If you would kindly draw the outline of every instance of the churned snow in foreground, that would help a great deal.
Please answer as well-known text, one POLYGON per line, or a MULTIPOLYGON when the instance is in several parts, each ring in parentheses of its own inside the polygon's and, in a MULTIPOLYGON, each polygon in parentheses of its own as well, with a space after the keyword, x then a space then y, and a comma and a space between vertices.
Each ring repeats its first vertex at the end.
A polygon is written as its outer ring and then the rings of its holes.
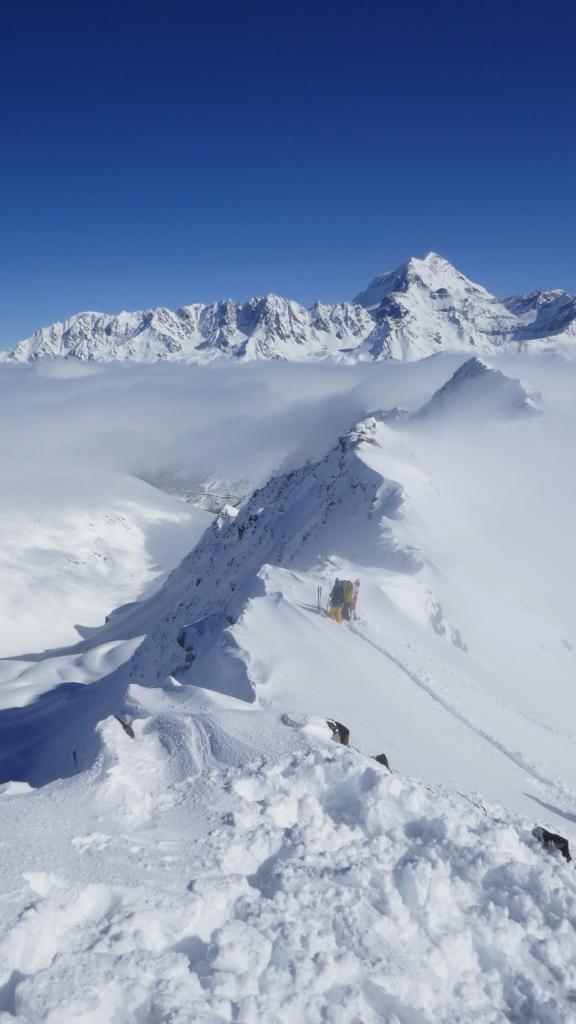
POLYGON ((538 825, 576 841, 574 450, 576 366, 560 359, 509 355, 496 361, 446 355, 408 365, 82 368, 1 367, 0 426, 22 412, 15 460, 0 453, 10 534, 0 553, 16 567, 0 587, 7 622, 13 608, 19 633, 3 632, 0 674, 0 1024, 220 1024, 237 1021, 272 1024, 576 1024, 576 877, 573 864, 532 835, 538 825), (361 579, 357 621, 338 625, 324 614, 334 577, 361 579), (335 743, 325 719, 335 718, 351 728, 351 748, 335 743), (106 573, 89 561, 95 545, 87 514, 105 544, 106 573), (85 566, 64 570, 78 548, 85 566), (373 759, 386 752, 391 771, 373 759))
POLYGON ((98 726, 102 747, 90 770, 34 793, 12 784, 1 796, 5 854, 5 936, 0 945, 1 1020, 51 1023, 112 1021, 229 1022, 429 1022, 574 1021, 576 886, 573 869, 556 855, 546 854, 522 821, 481 806, 465 796, 395 775, 365 756, 335 745, 324 722, 244 709, 229 697, 212 703, 190 688, 167 685, 147 692, 132 686, 127 697, 136 718, 132 739, 112 717, 98 726))

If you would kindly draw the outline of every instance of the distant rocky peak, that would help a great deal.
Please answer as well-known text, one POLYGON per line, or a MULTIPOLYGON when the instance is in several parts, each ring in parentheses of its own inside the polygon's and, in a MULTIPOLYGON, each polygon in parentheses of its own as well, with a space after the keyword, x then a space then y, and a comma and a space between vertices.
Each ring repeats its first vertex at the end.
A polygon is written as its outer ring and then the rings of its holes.
POLYGON ((423 288, 430 292, 477 294, 485 298, 491 298, 490 294, 482 287, 473 283, 457 270, 448 260, 434 252, 430 252, 421 258, 413 257, 392 271, 377 276, 368 286, 356 296, 353 302, 371 310, 376 310, 382 302, 395 294, 404 294, 413 289, 423 288))
POLYGON ((543 397, 523 382, 487 365, 483 360, 473 356, 461 365, 452 376, 411 419, 412 423, 442 419, 456 414, 475 419, 531 417, 543 411, 543 397))

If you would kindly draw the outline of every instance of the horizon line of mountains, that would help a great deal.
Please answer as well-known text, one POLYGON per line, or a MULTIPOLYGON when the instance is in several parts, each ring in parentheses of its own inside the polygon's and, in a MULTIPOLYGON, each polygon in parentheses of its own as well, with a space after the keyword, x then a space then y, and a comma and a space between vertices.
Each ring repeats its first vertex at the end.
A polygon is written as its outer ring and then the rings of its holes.
POLYGON ((422 258, 412 258, 391 272, 379 275, 351 301, 329 305, 316 302, 309 308, 275 295, 255 297, 239 304, 228 299, 209 304, 196 303, 173 311, 163 308, 114 315, 86 311, 37 331, 1 356, 2 362, 29 363, 42 358, 137 362, 182 361, 205 363, 220 358, 308 361, 324 358, 347 362, 389 359, 412 361, 444 351, 488 355, 510 347, 521 350, 570 353, 576 351, 576 298, 561 290, 541 291, 499 299, 464 276, 443 257, 431 252, 422 258))

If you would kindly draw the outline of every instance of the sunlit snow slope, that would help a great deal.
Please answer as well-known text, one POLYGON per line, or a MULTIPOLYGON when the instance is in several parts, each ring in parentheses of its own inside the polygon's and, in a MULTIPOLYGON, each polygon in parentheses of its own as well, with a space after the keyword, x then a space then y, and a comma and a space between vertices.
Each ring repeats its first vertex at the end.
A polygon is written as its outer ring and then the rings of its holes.
MULTIPOLYGON (((574 706, 576 552, 570 543, 574 470, 570 425, 574 418, 570 366, 509 358, 498 363, 434 361, 350 384, 365 414, 317 454, 317 437, 309 440, 310 456, 282 467, 238 509, 229 508, 216 518, 159 588, 118 610, 80 645, 21 663, 18 685, 40 700, 13 699, 0 714, 0 819, 4 857, 0 917, 0 1022, 99 1024, 106 1022, 334 1024, 575 1024, 576 886, 573 866, 538 843, 531 830, 541 824, 576 841, 576 736, 574 706), (324 613, 335 576, 361 580, 357 621, 338 625, 324 613), (352 750, 336 745, 326 722, 330 716, 350 727, 352 750), (371 759, 385 751, 392 772, 371 759)), ((242 474, 241 421, 237 423, 235 472, 242 474)), ((344 402, 342 390, 327 400, 326 414, 344 402)), ((274 434, 274 415, 262 422, 274 434)))
POLYGON ((7 655, 59 646, 100 625, 105 615, 115 606, 142 596, 164 570, 173 566, 210 521, 210 517, 167 496, 140 481, 116 474, 78 475, 71 487, 70 481, 46 472, 40 479, 28 480, 17 489, 14 483, 0 498, 0 573, 4 584, 0 590, 0 616, 4 622, 10 621, 10 629, 1 633, 0 655, 7 655))
MULTIPOLYGON (((575 735, 569 723, 573 707, 574 636, 566 637, 545 609, 525 605, 521 577, 507 577, 507 591, 496 584, 503 574, 502 546, 492 547, 481 523, 469 522, 453 493, 444 496, 416 453, 430 443, 429 420, 415 425, 413 438, 371 418, 342 438, 321 462, 270 480, 234 517, 221 516, 152 601, 158 609, 158 621, 132 659, 130 673, 135 680, 160 681, 168 675, 245 699, 338 718, 348 724, 361 748, 375 753, 383 748, 402 771, 484 793, 530 815, 548 802, 559 823, 566 820, 561 808, 576 801, 575 735), (334 576, 362 580, 358 622, 341 628, 323 615, 334 576), (322 609, 316 607, 318 586, 322 588, 322 609)), ((517 412, 517 392, 512 388, 510 414, 517 412)), ((494 374, 494 390, 503 386, 494 374)))

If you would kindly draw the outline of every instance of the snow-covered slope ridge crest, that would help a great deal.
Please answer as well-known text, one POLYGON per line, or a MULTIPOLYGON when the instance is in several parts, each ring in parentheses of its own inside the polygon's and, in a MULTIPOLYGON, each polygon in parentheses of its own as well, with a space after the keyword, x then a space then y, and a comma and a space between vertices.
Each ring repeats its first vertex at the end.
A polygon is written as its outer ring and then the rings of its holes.
MULTIPOLYGON (((423 553, 402 534, 408 496, 403 484, 384 475, 372 455, 391 430, 371 417, 343 436, 323 460, 272 478, 264 487, 256 491, 235 517, 220 515, 168 580, 159 599, 169 610, 149 634, 133 658, 132 678, 153 681, 186 669, 185 650, 193 648, 196 656, 216 641, 224 630, 237 621, 250 597, 262 593, 265 585, 259 571, 267 564, 305 570, 329 564, 333 555, 358 565, 377 566, 391 571, 412 574, 418 572, 423 563, 423 553), (188 635, 177 639, 185 627, 188 635)), ((416 489, 432 489, 424 475, 414 468, 412 484, 416 489)))

